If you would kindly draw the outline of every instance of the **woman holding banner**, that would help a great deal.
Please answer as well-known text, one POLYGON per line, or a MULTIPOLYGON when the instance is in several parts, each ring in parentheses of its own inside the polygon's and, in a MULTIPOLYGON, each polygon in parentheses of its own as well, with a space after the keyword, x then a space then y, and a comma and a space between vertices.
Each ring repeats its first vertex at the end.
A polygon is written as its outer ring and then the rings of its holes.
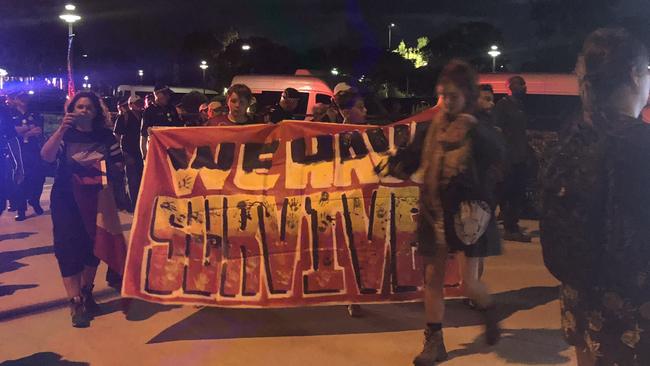
POLYGON ((97 237, 106 231, 98 229, 97 213, 101 211, 105 218, 118 215, 114 202, 107 202, 104 187, 109 183, 115 181, 121 184, 123 180, 123 156, 118 144, 109 126, 108 111, 97 95, 91 92, 78 92, 67 104, 65 109, 66 113, 59 127, 42 148, 41 156, 47 163, 57 161, 58 166, 51 194, 51 213, 53 225, 54 249, 66 291, 70 299, 71 318, 73 327, 88 327, 92 316, 98 314, 100 310, 93 297, 92 291, 99 260, 95 255, 97 237), (114 215, 107 211, 112 209, 114 215))
MULTIPOLYGON (((463 289, 466 295, 477 304, 484 316, 486 328, 486 342, 491 345, 498 341, 500 333, 492 299, 485 285, 478 280, 479 258, 488 256, 488 248, 501 245, 493 212, 496 204, 495 189, 489 176, 491 168, 503 159, 503 148, 489 131, 490 127, 479 123, 473 115, 478 98, 477 74, 469 64, 461 61, 452 61, 443 69, 437 85, 442 101, 442 113, 438 113, 429 127, 423 145, 419 173, 423 174, 423 184, 420 195, 420 209, 418 227, 418 252, 423 258, 425 276, 424 299, 426 316, 425 341, 423 352, 414 359, 415 366, 432 365, 448 358, 443 340, 442 325, 445 307, 444 302, 444 284, 446 264, 449 252, 456 253, 463 275, 463 289)), ((412 172, 402 171, 400 162, 392 161, 390 173, 401 178, 408 178, 412 172)))

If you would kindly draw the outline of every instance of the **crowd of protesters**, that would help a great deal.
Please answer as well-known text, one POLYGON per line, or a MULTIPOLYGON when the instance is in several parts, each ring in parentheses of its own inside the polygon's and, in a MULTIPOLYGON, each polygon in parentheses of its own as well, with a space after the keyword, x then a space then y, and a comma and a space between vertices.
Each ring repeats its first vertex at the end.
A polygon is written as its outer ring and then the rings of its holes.
MULTIPOLYGON (((579 365, 650 365, 650 256, 647 241, 650 236, 650 175, 644 165, 650 158, 650 126, 638 119, 649 95, 648 50, 622 30, 605 29, 594 32, 586 41, 576 67, 584 111, 549 168, 544 183, 544 205, 541 226, 545 263, 562 284, 562 325, 570 342, 577 347, 579 365)), ((493 345, 501 338, 496 305, 482 279, 483 258, 501 254, 501 239, 530 243, 530 237, 518 224, 522 210, 530 149, 527 142, 526 81, 518 75, 507 80, 510 93, 495 105, 492 86, 478 84, 477 72, 465 61, 453 60, 441 72, 436 87, 438 104, 426 112, 432 120, 425 135, 397 151, 377 173, 405 179, 418 174, 422 182, 418 229, 418 251, 424 262, 425 343, 422 352, 413 360, 416 366, 433 365, 448 358, 443 337, 445 271, 449 252, 457 253, 464 284, 463 288, 471 306, 483 314, 486 344, 493 345), (496 211, 500 210, 503 230, 498 230, 496 211)), ((276 104, 257 111, 254 93, 246 85, 234 84, 227 90, 225 100, 208 100, 201 93, 190 93, 173 105, 171 89, 158 85, 151 96, 144 99, 134 95, 120 103, 116 119, 112 124, 103 102, 94 93, 80 92, 68 101, 60 126, 47 142, 43 142, 43 118, 29 110, 28 95, 12 95, 0 111, 0 213, 7 208, 16 212, 16 221, 25 220, 28 204, 37 216, 44 213, 39 203, 45 177, 43 164, 58 162, 51 200, 55 253, 70 302, 73 326, 85 327, 99 308, 91 295, 98 261, 93 254, 94 221, 102 178, 127 188, 131 200, 119 207, 132 211, 136 205, 151 128, 161 127, 249 125, 295 119, 301 93, 291 87, 284 90, 276 104)), ((330 104, 317 103, 313 108, 311 122, 366 124, 367 112, 362 94, 346 83, 337 84, 330 104)), ((350 315, 360 315, 360 306, 349 305, 350 315)))

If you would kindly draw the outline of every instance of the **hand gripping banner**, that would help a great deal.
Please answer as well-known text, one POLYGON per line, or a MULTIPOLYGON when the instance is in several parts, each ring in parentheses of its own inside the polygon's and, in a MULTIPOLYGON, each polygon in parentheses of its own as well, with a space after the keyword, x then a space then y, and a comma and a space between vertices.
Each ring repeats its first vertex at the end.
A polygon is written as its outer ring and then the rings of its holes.
MULTIPOLYGON (((280 124, 224 127, 165 128, 152 130, 141 191, 134 219, 123 286, 123 295, 160 303, 195 304, 229 307, 292 307, 314 305, 411 301, 421 300, 422 280, 421 259, 415 254, 419 188, 416 182, 377 176, 374 167, 385 162, 391 151, 412 141, 416 134, 424 133, 427 123, 399 123, 385 127, 346 125, 287 121, 280 124)), ((454 276, 446 282, 456 284, 460 281, 454 276)))

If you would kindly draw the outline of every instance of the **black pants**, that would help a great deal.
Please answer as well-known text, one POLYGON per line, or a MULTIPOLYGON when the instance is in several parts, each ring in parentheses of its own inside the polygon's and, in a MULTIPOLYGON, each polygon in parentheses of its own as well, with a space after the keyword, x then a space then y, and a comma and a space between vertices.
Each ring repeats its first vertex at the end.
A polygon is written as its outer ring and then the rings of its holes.
POLYGON ((140 188, 140 185, 143 173, 143 160, 140 154, 135 154, 125 153, 126 163, 125 167, 126 169, 127 182, 129 191, 129 196, 131 200, 131 207, 133 211, 135 209, 136 203, 140 188))
POLYGON ((15 186, 13 180, 13 165, 6 153, 0 150, 0 213, 7 209, 7 204, 10 200, 15 190, 15 186))
POLYGON ((519 231, 518 222, 522 212, 525 201, 526 184, 528 175, 526 162, 512 165, 505 180, 503 187, 503 193, 501 201, 501 208, 505 231, 514 232, 519 231))
POLYGON ((29 167, 25 167, 25 176, 23 182, 18 186, 13 200, 12 205, 18 212, 22 212, 26 211, 27 203, 33 207, 40 206, 40 200, 43 190, 43 186, 45 182, 45 175, 42 168, 29 167))

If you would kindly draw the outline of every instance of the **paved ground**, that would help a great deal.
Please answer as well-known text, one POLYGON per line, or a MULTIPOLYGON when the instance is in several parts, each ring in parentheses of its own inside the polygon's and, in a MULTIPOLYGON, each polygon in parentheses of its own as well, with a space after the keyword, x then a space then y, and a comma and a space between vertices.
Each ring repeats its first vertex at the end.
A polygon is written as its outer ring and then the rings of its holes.
MULTIPOLYGON (((276 310, 232 310, 226 309, 164 306, 133 301, 128 306, 98 279, 97 284, 103 299, 104 315, 97 317, 89 329, 75 329, 71 327, 67 308, 61 306, 64 302, 64 292, 52 250, 49 214, 16 224, 6 212, 0 219, 0 366, 15 365, 262 365, 408 365, 421 348, 422 304, 396 304, 365 306, 366 317, 351 320, 342 306, 276 310)), ((559 306, 557 300, 557 284, 543 266, 539 244, 536 240, 531 244, 506 243, 504 256, 488 259, 485 279, 495 293, 500 307, 504 337, 496 347, 483 346, 479 316, 456 300, 449 300, 445 334, 451 358, 445 365, 575 365, 573 351, 563 342, 559 328, 559 306)), ((528 222, 527 226, 534 231, 536 223, 528 222)))

